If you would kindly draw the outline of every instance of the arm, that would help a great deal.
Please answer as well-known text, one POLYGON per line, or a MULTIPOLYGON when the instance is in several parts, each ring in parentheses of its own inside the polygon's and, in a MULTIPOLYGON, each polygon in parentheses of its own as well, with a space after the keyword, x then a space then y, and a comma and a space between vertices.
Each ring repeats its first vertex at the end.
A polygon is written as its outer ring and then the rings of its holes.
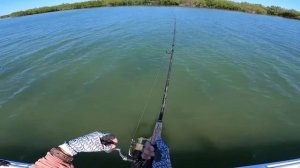
POLYGON ((72 156, 68 156, 67 154, 63 154, 63 153, 60 148, 53 148, 49 153, 48 151, 45 157, 43 157, 37 161, 36 161, 34 165, 30 166, 30 168, 64 168, 74 168, 73 164, 68 159, 64 159, 61 157, 52 153, 53 149, 57 150, 62 152, 62 156, 64 155, 69 158, 72 158, 72 156))
POLYGON ((73 163, 72 165, 73 156, 81 152, 98 152, 103 151, 108 152, 116 147, 115 143, 119 143, 116 137, 111 134, 104 134, 100 132, 94 132, 89 134, 88 134, 69 141, 68 141, 56 148, 52 148, 46 155, 46 156, 40 159, 33 165, 29 168, 50 168, 48 167, 55 168, 74 168, 73 163))

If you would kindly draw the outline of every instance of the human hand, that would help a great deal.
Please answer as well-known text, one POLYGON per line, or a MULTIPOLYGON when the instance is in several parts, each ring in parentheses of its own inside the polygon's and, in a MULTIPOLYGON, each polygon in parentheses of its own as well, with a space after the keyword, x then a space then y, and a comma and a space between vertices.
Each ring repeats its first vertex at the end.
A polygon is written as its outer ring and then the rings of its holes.
POLYGON ((172 168, 170 158, 169 149, 166 144, 165 144, 161 138, 156 139, 156 143, 157 149, 156 149, 152 146, 150 142, 146 142, 143 151, 142 156, 141 154, 142 159, 146 160, 150 160, 153 156, 154 158, 154 159, 152 163, 152 168, 172 168))
POLYGON ((89 134, 88 134, 74 139, 66 142, 58 147, 62 149, 68 154, 72 156, 76 155, 77 153, 84 152, 98 152, 102 151, 109 152, 115 148, 116 148, 116 145, 118 142, 117 138, 113 135, 109 133, 94 132, 89 134))
POLYGON ((144 147, 142 155, 141 154, 142 159, 146 160, 150 160, 152 156, 153 157, 155 156, 155 152, 154 152, 155 150, 153 146, 152 146, 150 142, 147 141, 145 144, 145 147, 144 147))

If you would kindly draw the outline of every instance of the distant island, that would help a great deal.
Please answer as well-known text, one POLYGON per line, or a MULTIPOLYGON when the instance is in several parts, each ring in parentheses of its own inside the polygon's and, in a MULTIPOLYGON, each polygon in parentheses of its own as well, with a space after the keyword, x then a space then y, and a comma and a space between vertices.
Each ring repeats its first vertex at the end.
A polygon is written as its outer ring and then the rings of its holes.
POLYGON ((0 16, 0 18, 5 18, 23 16, 43 13, 75 9, 90 8, 108 6, 135 6, 139 5, 152 6, 184 6, 206 8, 223 9, 227 10, 238 11, 249 13, 258 14, 278 16, 294 19, 300 20, 300 12, 295 10, 290 10, 286 9, 276 6, 268 6, 268 7, 258 4, 253 4, 245 2, 240 2, 242 3, 235 2, 228 0, 93 0, 91 1, 82 2, 78 3, 64 4, 48 7, 44 7, 31 9, 23 11, 14 12, 8 15, 0 16))

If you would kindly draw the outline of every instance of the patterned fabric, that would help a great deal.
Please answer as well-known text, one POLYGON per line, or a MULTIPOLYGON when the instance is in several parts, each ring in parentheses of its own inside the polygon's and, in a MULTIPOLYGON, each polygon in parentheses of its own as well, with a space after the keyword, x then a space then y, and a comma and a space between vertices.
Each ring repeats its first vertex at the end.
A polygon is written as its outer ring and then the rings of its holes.
POLYGON ((168 146, 164 143, 162 139, 158 139, 156 142, 157 148, 159 151, 161 155, 161 157, 157 159, 154 159, 152 164, 152 168, 172 168, 170 158, 169 150, 168 146))
POLYGON ((113 149, 114 145, 106 145, 102 144, 101 139, 104 135, 105 136, 110 134, 104 134, 100 132, 94 132, 77 138, 69 141, 64 144, 66 146, 67 146, 72 155, 75 155, 80 152, 97 152, 104 151, 108 152, 113 149))

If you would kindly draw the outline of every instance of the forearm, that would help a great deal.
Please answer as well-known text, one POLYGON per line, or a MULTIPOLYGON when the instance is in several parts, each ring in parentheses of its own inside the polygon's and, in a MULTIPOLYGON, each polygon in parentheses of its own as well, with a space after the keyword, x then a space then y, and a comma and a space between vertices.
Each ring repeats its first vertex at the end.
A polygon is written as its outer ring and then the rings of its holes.
POLYGON ((33 165, 29 168, 74 168, 73 164, 71 162, 76 154, 82 152, 94 152, 109 151, 115 148, 118 142, 117 138, 113 135, 108 133, 107 134, 96 131, 96 132, 91 133, 68 141, 56 148, 52 148, 47 154, 46 156, 40 159, 33 165), (104 144, 101 143, 104 142, 104 144))

